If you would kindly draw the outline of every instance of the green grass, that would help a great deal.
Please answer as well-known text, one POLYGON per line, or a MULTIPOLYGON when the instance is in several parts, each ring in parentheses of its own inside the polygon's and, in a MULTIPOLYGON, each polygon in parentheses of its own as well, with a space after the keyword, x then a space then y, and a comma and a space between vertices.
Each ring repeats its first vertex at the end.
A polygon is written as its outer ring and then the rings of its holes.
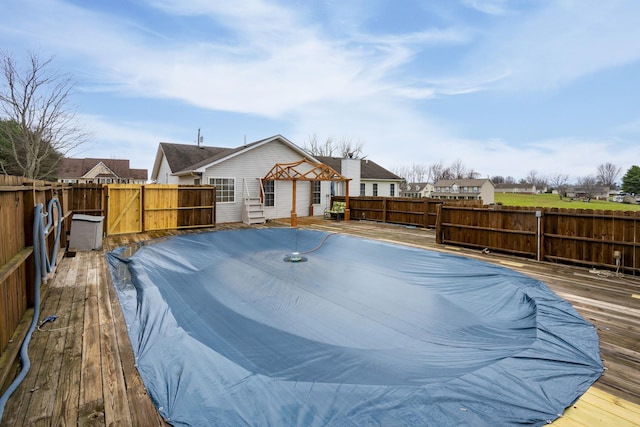
POLYGON ((558 195, 550 194, 524 194, 502 193, 495 193, 494 201, 505 206, 521 206, 559 208, 578 209, 609 210, 632 211, 640 211, 640 205, 633 205, 607 201, 593 200, 589 202, 581 201, 573 201, 566 198, 561 200, 558 195))

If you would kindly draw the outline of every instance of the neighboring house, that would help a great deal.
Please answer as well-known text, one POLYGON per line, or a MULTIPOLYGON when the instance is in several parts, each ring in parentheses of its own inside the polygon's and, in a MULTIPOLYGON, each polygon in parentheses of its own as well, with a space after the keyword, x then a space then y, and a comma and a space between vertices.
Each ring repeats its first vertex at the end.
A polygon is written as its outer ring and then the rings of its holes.
MULTIPOLYGON (((351 179, 349 186, 349 196, 373 196, 396 197, 400 197, 400 186, 403 179, 369 159, 345 159, 337 157, 321 156, 315 156, 319 161, 335 170, 344 176, 351 179)), ((334 184, 334 191, 330 194, 341 196, 345 195, 342 182, 334 184)))
POLYGON ((434 185, 430 183, 421 182, 419 183, 405 183, 401 185, 401 197, 414 198, 430 198, 434 189, 434 185))
POLYGON ((490 179, 454 179, 450 180, 440 180, 435 183, 431 198, 463 200, 481 200, 485 205, 494 203, 494 195, 495 187, 493 183, 490 179))
POLYGON ((568 187, 563 196, 570 198, 575 199, 582 199, 587 198, 599 200, 609 200, 610 187, 606 186, 596 186, 592 188, 578 187, 568 187))
POLYGON ((57 167, 57 176, 58 182, 73 183, 97 183, 101 184, 122 183, 142 184, 146 183, 148 177, 148 173, 147 169, 131 169, 129 165, 129 160, 121 159, 72 158, 61 158, 57 167))
POLYGON ((531 194, 537 194, 536 184, 530 184, 502 183, 499 184, 495 184, 495 192, 502 193, 508 193, 531 194))

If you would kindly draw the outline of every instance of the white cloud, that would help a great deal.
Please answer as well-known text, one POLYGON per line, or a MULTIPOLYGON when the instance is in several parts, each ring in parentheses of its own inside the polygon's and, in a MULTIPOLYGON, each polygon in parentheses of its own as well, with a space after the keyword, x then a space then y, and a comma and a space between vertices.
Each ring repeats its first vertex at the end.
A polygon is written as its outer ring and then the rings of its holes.
POLYGON ((511 74, 510 78, 502 81, 504 87, 511 89, 526 89, 533 90, 554 88, 594 72, 631 63, 640 60, 640 4, 633 0, 603 2, 599 0, 566 0, 547 2, 546 7, 527 15, 520 15, 518 19, 505 20, 503 25, 493 29, 482 41, 482 45, 473 55, 468 66, 485 75, 499 74, 508 70, 511 74))
POLYGON ((500 15, 505 14, 507 10, 506 6, 509 0, 464 0, 464 2, 467 6, 487 14, 496 15, 500 15))
POLYGON ((117 123, 109 118, 91 115, 79 115, 78 117, 85 125, 91 136, 89 141, 70 154, 73 157, 81 157, 115 159, 130 159, 130 168, 147 169, 150 176, 159 142, 166 141, 171 141, 171 134, 178 134, 181 130, 173 128, 171 124, 164 123, 138 122, 125 122, 117 123))

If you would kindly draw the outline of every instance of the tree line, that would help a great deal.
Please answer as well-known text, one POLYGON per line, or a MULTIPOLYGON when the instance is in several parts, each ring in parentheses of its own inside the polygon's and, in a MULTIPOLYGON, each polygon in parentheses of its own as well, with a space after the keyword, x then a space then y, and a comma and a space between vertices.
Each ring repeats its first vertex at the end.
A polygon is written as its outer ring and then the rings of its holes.
MULTIPOLYGON (((619 187, 618 180, 622 173, 622 168, 610 162, 606 162, 598 166, 594 174, 579 177, 572 183, 568 174, 558 173, 547 175, 541 174, 534 170, 530 170, 526 176, 517 180, 511 176, 496 175, 488 177, 495 184, 521 184, 534 185, 540 191, 547 191, 556 190, 561 198, 563 197, 569 187, 579 187, 584 191, 587 197, 593 196, 598 187, 608 187, 612 189, 620 189, 624 192, 635 194, 640 194, 640 166, 633 165, 623 176, 619 187)), ((391 168, 392 172, 399 176, 407 183, 434 183, 440 180, 463 179, 475 179, 481 176, 475 169, 466 167, 459 158, 446 167, 442 162, 425 165, 421 164, 391 168)))

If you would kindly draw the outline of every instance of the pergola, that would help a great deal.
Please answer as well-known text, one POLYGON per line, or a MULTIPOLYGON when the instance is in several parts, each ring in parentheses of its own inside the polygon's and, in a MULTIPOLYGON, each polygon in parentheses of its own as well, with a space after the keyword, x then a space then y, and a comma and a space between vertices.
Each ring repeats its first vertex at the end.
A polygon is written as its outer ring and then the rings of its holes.
POLYGON ((296 199, 297 181, 334 181, 345 182, 345 204, 344 221, 350 220, 349 199, 349 188, 348 183, 351 179, 343 176, 332 168, 322 163, 315 163, 303 158, 302 160, 291 163, 276 164, 267 174, 262 181, 268 180, 281 181, 292 181, 292 199, 291 222, 291 227, 297 227, 296 199))

